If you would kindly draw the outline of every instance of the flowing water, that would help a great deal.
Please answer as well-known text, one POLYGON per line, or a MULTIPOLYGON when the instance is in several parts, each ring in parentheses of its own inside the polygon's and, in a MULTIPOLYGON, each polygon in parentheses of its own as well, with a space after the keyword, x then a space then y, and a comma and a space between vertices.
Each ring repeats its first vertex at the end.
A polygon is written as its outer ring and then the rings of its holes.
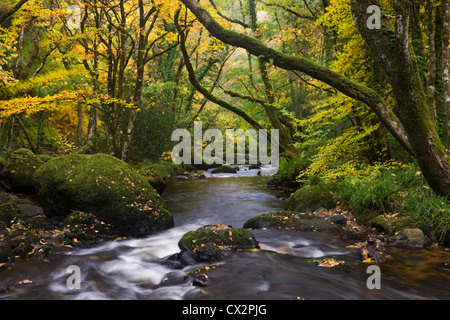
POLYGON ((267 177, 256 176, 257 170, 247 170, 235 175, 220 174, 216 175, 207 174, 207 179, 193 180, 176 177, 166 190, 164 196, 168 207, 174 215, 175 228, 144 238, 109 242, 86 248, 54 250, 47 261, 35 260, 19 263, 11 269, 0 271, 0 289, 7 286, 6 292, 0 294, 0 299, 206 299, 290 299, 298 297, 310 299, 450 299, 450 253, 446 248, 434 247, 414 250, 388 247, 390 257, 387 262, 380 265, 381 277, 381 289, 368 289, 367 280, 371 274, 366 273, 368 265, 361 262, 360 249, 346 247, 356 240, 342 240, 336 233, 307 232, 273 229, 252 231, 261 246, 261 250, 244 250, 232 252, 215 268, 208 271, 209 285, 204 288, 198 288, 184 278, 185 273, 198 266, 187 267, 182 270, 173 270, 164 264, 165 258, 179 251, 177 244, 183 234, 207 224, 225 224, 241 228, 246 220, 260 214, 282 209, 286 202, 278 193, 266 187, 267 177), (67 279, 71 274, 67 270, 71 265, 79 266, 82 278, 81 289, 67 289, 67 279), (330 257, 345 261, 347 265, 331 268, 319 267, 312 259, 324 259, 330 257))

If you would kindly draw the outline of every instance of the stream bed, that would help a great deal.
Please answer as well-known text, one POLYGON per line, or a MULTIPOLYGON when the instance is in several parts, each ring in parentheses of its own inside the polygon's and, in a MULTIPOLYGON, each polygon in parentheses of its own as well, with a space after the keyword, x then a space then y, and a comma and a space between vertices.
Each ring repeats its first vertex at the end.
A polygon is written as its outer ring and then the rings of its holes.
POLYGON ((169 209, 174 214, 175 228, 143 238, 108 242, 84 248, 59 248, 54 250, 47 260, 38 259, 17 263, 12 269, 0 270, 0 299, 71 299, 86 300, 97 299, 170 300, 232 300, 243 299, 276 300, 299 299, 450 299, 450 250, 440 247, 429 247, 425 249, 410 249, 386 247, 389 258, 385 263, 379 265, 381 273, 381 288, 369 290, 367 286, 367 280, 371 274, 367 273, 367 265, 361 261, 360 249, 348 247, 357 241, 342 240, 337 233, 305 232, 280 229, 252 230, 262 250, 241 250, 230 252, 224 260, 208 271, 208 287, 193 286, 191 281, 186 281, 183 275, 198 266, 190 266, 180 270, 173 270, 165 264, 166 258, 179 251, 178 242, 184 233, 209 224, 225 224, 240 228, 249 219, 261 214, 283 209, 287 201, 280 193, 267 187, 268 177, 256 175, 258 170, 241 170, 237 175, 206 173, 207 179, 192 180, 181 177, 174 178, 163 195, 169 209), (81 289, 69 289, 67 285, 69 266, 79 266, 81 277, 81 289), (345 265, 328 268, 318 266, 314 259, 331 258, 345 261, 345 265))

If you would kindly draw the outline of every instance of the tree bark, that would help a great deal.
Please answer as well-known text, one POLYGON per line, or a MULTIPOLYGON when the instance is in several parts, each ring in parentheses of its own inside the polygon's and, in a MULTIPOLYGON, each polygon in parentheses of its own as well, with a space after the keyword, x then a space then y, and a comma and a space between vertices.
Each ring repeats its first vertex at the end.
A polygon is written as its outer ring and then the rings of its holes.
POLYGON ((258 130, 263 128, 260 124, 243 111, 233 106, 227 102, 216 97, 199 83, 196 77, 195 72, 189 57, 185 44, 186 38, 185 34, 180 26, 178 21, 179 15, 179 10, 175 15, 175 25, 180 36, 180 46, 188 73, 189 79, 194 88, 198 91, 209 100, 214 103, 232 112, 241 117, 256 129, 258 130))
POLYGON ((430 115, 432 120, 435 125, 436 123, 435 95, 434 95, 436 83, 436 64, 435 41, 435 13, 434 0, 427 0, 428 26, 429 52, 429 73, 427 79, 427 98, 430 115))
POLYGON ((443 73, 442 53, 443 53, 442 47, 443 37, 443 25, 442 2, 436 4, 435 25, 435 44, 436 66, 436 76, 434 90, 434 100, 436 112, 436 121, 440 132, 441 140, 445 146, 449 146, 447 139, 449 130, 447 121, 444 98, 443 73))
POLYGON ((77 106, 77 114, 78 120, 77 124, 76 141, 77 147, 80 148, 82 144, 83 136, 83 129, 84 117, 83 106, 81 102, 82 101, 78 101, 77 106))
MULTIPOLYGON (((260 75, 264 85, 267 101, 268 99, 268 104, 263 104, 263 107, 268 118, 273 128, 279 130, 280 138, 280 144, 288 148, 292 145, 292 138, 289 131, 284 127, 279 118, 275 106, 275 99, 273 87, 271 81, 269 77, 268 67, 267 62, 262 58, 258 59, 260 75)), ((259 33, 257 19, 256 4, 256 0, 249 0, 250 24, 252 31, 257 39, 260 38, 259 33)))
POLYGON ((148 13, 145 13, 144 0, 138 0, 139 20, 139 29, 136 50, 136 76, 134 86, 135 86, 133 100, 133 104, 134 108, 132 108, 128 121, 127 128, 121 152, 121 159, 126 162, 129 149, 132 142, 133 131, 136 123, 138 109, 141 105, 142 97, 142 92, 144 85, 144 72, 146 63, 150 61, 146 56, 149 32, 152 30, 158 16, 158 11, 156 6, 151 8, 148 13), (155 13, 152 24, 147 31, 146 29, 146 25, 150 18, 155 13))
MULTIPOLYGON (((450 60, 450 23, 449 4, 449 0, 442 0, 443 25, 442 48, 443 77, 444 93, 444 101, 445 105, 446 117, 447 128, 450 128, 450 60)), ((447 135, 447 141, 450 141, 450 130, 448 130, 447 135)))
POLYGON ((19 10, 23 5, 29 1, 30 0, 22 0, 18 2, 14 7, 0 15, 0 26, 9 18, 19 10))

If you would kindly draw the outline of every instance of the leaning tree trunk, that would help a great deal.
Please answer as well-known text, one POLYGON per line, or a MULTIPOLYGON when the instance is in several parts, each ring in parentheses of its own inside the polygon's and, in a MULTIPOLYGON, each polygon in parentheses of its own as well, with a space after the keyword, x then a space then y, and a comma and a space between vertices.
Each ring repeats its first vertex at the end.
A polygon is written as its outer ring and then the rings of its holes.
POLYGON ((392 87, 392 91, 396 102, 396 114, 400 120, 406 132, 417 161, 428 183, 436 193, 443 195, 450 195, 450 167, 445 148, 441 142, 436 129, 431 119, 427 103, 425 91, 421 81, 418 66, 413 55, 409 35, 409 1, 401 0, 393 1, 396 12, 395 31, 388 27, 390 17, 383 17, 383 25, 381 29, 370 30, 367 26, 368 19, 367 8, 375 3, 381 7, 377 0, 352 0, 351 4, 353 16, 359 31, 370 48, 377 62, 384 70, 392 87))

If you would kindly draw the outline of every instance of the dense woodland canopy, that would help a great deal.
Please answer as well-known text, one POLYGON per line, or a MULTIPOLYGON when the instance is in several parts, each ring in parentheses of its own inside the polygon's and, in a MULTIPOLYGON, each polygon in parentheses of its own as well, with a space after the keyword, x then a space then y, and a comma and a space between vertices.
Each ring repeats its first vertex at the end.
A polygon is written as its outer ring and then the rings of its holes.
POLYGON ((26 147, 36 153, 108 153, 128 161, 156 160, 172 149, 171 134, 177 128, 193 129, 194 120, 202 120, 204 128, 252 128, 279 129, 283 157, 281 174, 288 174, 299 182, 315 176, 331 180, 368 175, 376 168, 400 167, 417 164, 431 188, 438 195, 447 196, 450 192, 450 163, 447 152, 450 136, 450 102, 448 1, 286 0, 206 0, 202 1, 132 0, 7 0, 0 5, 0 107, 2 152, 7 162, 9 153, 20 147, 26 147), (367 21, 374 16, 368 9, 373 3, 381 9, 381 28, 367 28, 367 21))

